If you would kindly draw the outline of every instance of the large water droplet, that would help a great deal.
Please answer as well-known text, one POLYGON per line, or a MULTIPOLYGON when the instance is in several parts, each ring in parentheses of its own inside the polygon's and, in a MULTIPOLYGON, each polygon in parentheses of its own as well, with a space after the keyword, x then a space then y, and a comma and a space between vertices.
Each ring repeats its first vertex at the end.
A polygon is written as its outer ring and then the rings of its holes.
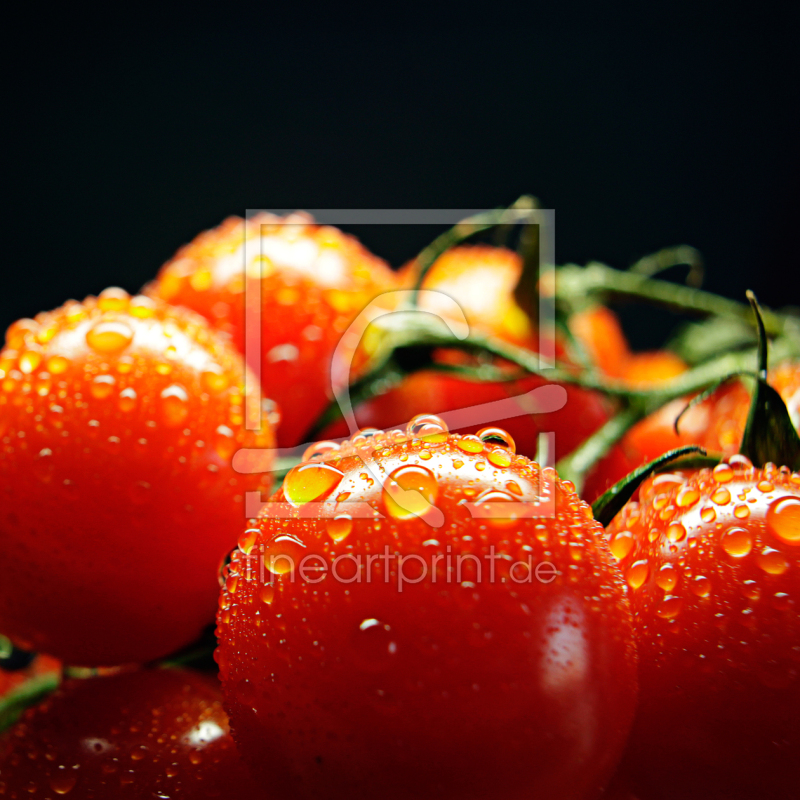
POLYGON ((448 428, 445 422, 438 416, 431 414, 418 414, 408 424, 406 430, 406 435, 410 438, 419 438, 433 436, 440 434, 448 434, 448 428))
POLYGON ((438 497, 439 487, 434 472, 421 465, 410 464, 399 467, 390 474, 383 487, 382 495, 386 510, 390 517, 400 520, 405 520, 424 516, 430 513, 438 497))
POLYGON ((620 532, 614 536, 609 545, 612 553, 616 559, 620 561, 626 558, 630 553, 634 545, 634 537, 631 531, 626 530, 620 532))
POLYGON ((713 478, 718 483, 726 483, 731 481, 734 476, 733 470, 729 464, 725 463, 719 463, 713 470, 713 478))
POLYGON ((94 379, 91 385, 90 390, 93 397, 97 399, 104 399, 110 396, 113 391, 115 383, 114 377, 110 375, 97 375, 94 379))
POLYGON ((340 542, 347 538, 351 532, 353 527, 353 522, 351 517, 346 514, 341 514, 329 520, 326 527, 329 537, 335 542, 340 542))
POLYGON ((485 445, 477 436, 471 435, 465 435, 456 440, 455 445, 464 452, 472 454, 477 454, 483 452, 485 445))
POLYGON ((182 424, 186 420, 189 411, 188 404, 189 397, 185 388, 179 384, 172 384, 161 392, 162 404, 162 415, 166 424, 170 426, 176 426, 182 424))
POLYGON ((751 552, 753 544, 752 536, 746 529, 735 527, 727 530, 722 536, 720 541, 723 548, 728 555, 735 558, 742 558, 746 556, 751 552))
POLYGON ((790 566, 787 558, 779 551, 769 547, 765 547, 757 556, 757 562, 760 568, 769 574, 774 575, 780 575, 786 572, 790 566))
POLYGON ((646 580, 649 574, 649 562, 645 559, 634 562, 629 568, 626 573, 626 579, 630 587, 635 590, 641 587, 646 580))
POLYGON ((326 458, 340 450, 340 445, 331 441, 322 441, 310 445, 304 452, 301 459, 304 462, 322 460, 326 458))
POLYGON ((119 353, 129 346, 133 338, 133 332, 129 326, 122 321, 106 320, 95 325, 86 333, 86 341, 90 348, 98 353, 105 354, 119 353))
POLYGON ((656 608, 656 614, 663 619, 673 619, 680 613, 683 603, 682 599, 680 597, 672 596, 666 596, 656 608))
POLYGON ((480 440, 486 444, 497 444, 505 448, 513 453, 517 451, 514 439, 508 432, 501 428, 497 427, 487 427, 478 431, 477 436, 480 440))
POLYGON ((309 502, 320 500, 329 494, 340 482, 344 473, 329 464, 317 462, 299 464, 287 474, 283 487, 284 495, 289 503, 297 507, 309 502))
POLYGON ((794 546, 800 545, 800 498, 794 497, 782 497, 772 502, 768 509, 766 520, 768 528, 774 536, 784 543, 794 546))
POLYGON ((275 536, 267 546, 264 557, 264 563, 268 570, 276 575, 283 575, 291 572, 297 568, 304 555, 306 546, 298 536, 288 533, 282 533, 275 536))

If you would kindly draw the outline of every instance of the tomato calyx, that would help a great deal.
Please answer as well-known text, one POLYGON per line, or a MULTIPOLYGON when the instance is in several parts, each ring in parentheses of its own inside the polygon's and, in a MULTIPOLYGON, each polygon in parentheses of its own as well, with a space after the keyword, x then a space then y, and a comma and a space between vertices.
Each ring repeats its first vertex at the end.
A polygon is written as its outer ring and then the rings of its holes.
POLYGON ((748 291, 747 296, 751 304, 756 320, 758 332, 758 373, 743 437, 739 450, 740 454, 747 456, 755 466, 761 467, 769 462, 787 466, 794 470, 800 469, 800 437, 795 429, 785 404, 779 393, 767 381, 768 355, 768 342, 762 313, 757 300, 753 292, 748 291))
MULTIPOLYGON (((674 468, 676 461, 681 461, 684 467, 683 459, 687 456, 700 456, 707 460, 707 451, 697 445, 687 445, 667 452, 658 458, 642 466, 630 473, 611 487, 592 504, 593 516, 605 527, 610 523, 633 495, 646 478, 658 471, 667 464, 674 468)), ((719 459, 711 457, 710 461, 717 464, 719 459)))

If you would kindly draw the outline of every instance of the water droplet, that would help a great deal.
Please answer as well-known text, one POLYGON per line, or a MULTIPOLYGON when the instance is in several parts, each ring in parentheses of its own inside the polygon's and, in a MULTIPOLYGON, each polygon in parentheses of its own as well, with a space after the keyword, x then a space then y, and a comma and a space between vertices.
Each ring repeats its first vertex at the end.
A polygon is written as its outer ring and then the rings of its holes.
POLYGON ((683 508, 688 508, 698 501, 700 494, 696 489, 690 488, 684 488, 678 494, 675 501, 677 506, 683 508))
POLYGON ((490 450, 487 455, 488 460, 495 466, 501 468, 508 467, 511 463, 511 456, 508 451, 497 447, 496 449, 490 450))
POLYGON ((615 535, 609 545, 612 553, 618 561, 622 561, 629 555, 633 548, 635 540, 632 532, 625 530, 615 535))
POLYGON ((344 473, 329 464, 317 462, 312 462, 295 466, 287 475, 284 484, 283 491, 288 502, 297 507, 309 502, 319 500, 328 495, 340 482, 344 473))
POLYGON ((488 489, 477 498, 476 503, 481 504, 488 516, 482 517, 491 527, 510 527, 514 525, 524 511, 523 505, 509 493, 495 489, 488 489))
POLYGON ((716 490, 712 496, 712 501, 718 505, 725 505, 730 502, 731 496, 729 490, 725 488, 721 488, 716 490))
POLYGON ((228 388, 230 384, 229 378, 221 366, 213 364, 207 367, 201 374, 201 381, 204 388, 212 394, 219 394, 228 388))
POLYGON ((129 306, 129 313, 134 317, 142 319, 154 316, 156 307, 156 303, 151 298, 141 295, 137 295, 131 299, 129 306))
POLYGON ((674 619, 680 612, 684 601, 680 597, 672 596, 666 596, 661 602, 656 609, 656 614, 663 619, 674 619))
POLYGON ((354 643, 356 645, 355 656, 356 664, 362 669, 370 671, 377 671, 389 668, 391 661, 391 657, 397 653, 397 644, 392 634, 390 626, 375 618, 366 618, 359 624, 354 643))
POLYGON ((382 495, 385 507, 389 516, 399 520, 405 520, 417 517, 423 518, 431 512, 438 497, 439 487, 434 473, 424 466, 409 464, 400 467, 394 470, 384 484, 382 495))
POLYGON ((97 375, 91 384, 90 391, 93 397, 97 399, 104 399, 110 396, 113 390, 115 383, 115 379, 110 375, 97 375))
POLYGON ((666 564, 656 573, 655 582, 664 592, 671 592, 677 584, 678 580, 678 573, 670 564, 666 564))
POLYGON ((259 590, 259 596, 262 602, 269 604, 273 602, 275 595, 275 591, 273 585, 266 584, 259 590))
POLYGON ((130 411, 135 407, 137 395, 135 391, 132 387, 129 387, 120 392, 118 403, 118 406, 121 411, 126 412, 130 411))
POLYGON ((483 452, 484 448, 484 444, 477 436, 471 435, 465 435, 456 440, 455 445, 461 450, 466 453, 475 454, 483 452))
POLYGON ((728 462, 733 469, 744 470, 752 469, 752 462, 746 456, 739 454, 735 454, 728 459, 728 462))
POLYGON ((120 321, 109 320, 100 322, 92 327, 86 334, 86 342, 95 352, 103 354, 112 354, 120 352, 131 344, 133 337, 133 332, 128 325, 120 321))
POLYGON ((742 592, 750 601, 756 601, 760 599, 761 594, 761 590, 756 581, 754 580, 744 580, 742 588, 742 592))
POLYGON ((757 562, 760 568, 769 574, 774 575, 780 575, 786 572, 790 566, 787 558, 779 551, 769 547, 765 547, 757 556, 757 562))
POLYGON ((709 579, 702 575, 697 575, 691 585, 692 592, 699 597, 705 597, 709 595, 711 590, 711 583, 709 579))
POLYGON ((704 522, 709 523, 716 521, 716 510, 712 507, 708 506, 701 509, 701 518, 704 522))
POLYGON ((68 368, 70 362, 65 357, 58 355, 54 355, 48 359, 46 365, 47 371, 53 375, 63 374, 68 368))
POLYGON ((305 462, 323 460, 333 454, 340 450, 340 445, 331 441, 322 441, 311 445, 305 450, 302 456, 301 461, 305 462))
POLYGON ((49 781, 49 784, 52 791, 59 795, 66 795, 74 788, 77 782, 77 775, 62 774, 51 777, 49 781))
POLYGON ((306 546, 298 536, 288 533, 280 533, 274 537, 267 547, 264 558, 265 565, 269 571, 276 575, 282 575, 292 572, 302 559, 306 546))
POLYGON ((347 538, 351 532, 353 527, 352 519, 349 515, 343 514, 335 517, 329 520, 326 527, 329 537, 335 542, 340 542, 347 538))
POLYGON ((186 420, 189 411, 188 404, 189 397, 185 388, 179 384, 172 384, 161 392, 160 396, 162 399, 162 415, 166 424, 170 426, 177 426, 181 424, 186 420))
POLYGON ((668 527, 666 535, 669 542, 677 543, 683 540, 687 534, 686 528, 681 523, 673 523, 668 527))
POLYGON ((31 374, 38 367, 42 360, 40 352, 29 350, 22 353, 19 358, 19 369, 24 374, 31 374))
POLYGON ((748 506, 743 504, 740 504, 734 507, 734 516, 739 519, 747 519, 750 515, 750 510, 748 506))
POLYGON ((626 579, 630 587, 635 590, 640 588, 646 580, 649 574, 649 562, 645 559, 634 562, 629 568, 626 573, 626 579))
POLYGON ((406 428, 406 435, 410 438, 417 438, 434 436, 438 434, 447 434, 449 429, 444 421, 438 416, 431 414, 419 414, 412 418, 406 428))
POLYGON ((766 520, 767 526, 771 533, 784 543, 794 546, 800 545, 800 498, 791 496, 780 498, 772 502, 768 509, 766 520))
POLYGON ((746 529, 735 527, 727 530, 723 535, 720 541, 723 548, 728 555, 735 558, 741 558, 746 556, 751 552, 753 544, 751 535, 746 529))
POLYGON ((774 485, 770 481, 762 480, 757 484, 757 488, 763 493, 769 493, 774 491, 774 485))
POLYGON ((130 300, 130 296, 122 289, 118 287, 109 287, 101 292, 98 296, 97 301, 97 307, 102 311, 121 311, 126 309, 130 300))
POLYGON ((515 480, 510 480, 505 483, 505 488, 510 492, 515 495, 521 497, 523 494, 523 490, 515 480))
POLYGON ((256 528, 247 529, 238 539, 238 548, 246 555, 250 555, 251 552, 256 543, 260 533, 260 530, 256 528))
POLYGON ((729 464, 723 462, 714 467, 712 475, 714 480, 718 483, 726 483, 731 481, 734 476, 733 470, 729 464))
POLYGON ((478 431, 477 436, 480 440, 486 444, 498 444, 513 453, 517 452, 515 442, 508 432, 501 428, 497 427, 487 427, 478 431))

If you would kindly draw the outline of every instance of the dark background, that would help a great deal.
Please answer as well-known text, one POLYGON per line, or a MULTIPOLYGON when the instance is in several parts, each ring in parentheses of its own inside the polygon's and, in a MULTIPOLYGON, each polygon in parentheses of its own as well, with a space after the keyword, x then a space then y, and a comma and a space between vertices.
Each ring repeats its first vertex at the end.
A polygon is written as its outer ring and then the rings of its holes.
MULTIPOLYGON (((272 20, 213 20, 214 36, 183 26, 154 37, 61 36, 26 44, 13 66, 6 102, 6 228, 0 325, 116 284, 135 292, 184 241, 247 208, 488 208, 506 204, 527 191, 556 211, 558 262, 598 259, 622 267, 663 246, 687 242, 701 249, 707 264, 706 287, 740 299, 748 286, 768 305, 800 304, 795 234, 798 215, 797 84, 797 13, 781 13, 692 20, 666 13, 619 28, 579 13, 573 23, 509 19, 503 27, 481 22, 467 31, 447 26, 434 31, 425 20, 401 29, 321 28, 272 20)), ((439 230, 403 227, 357 231, 370 247, 398 266, 439 230)), ((668 328, 662 315, 625 316, 637 346, 655 346, 668 328)))

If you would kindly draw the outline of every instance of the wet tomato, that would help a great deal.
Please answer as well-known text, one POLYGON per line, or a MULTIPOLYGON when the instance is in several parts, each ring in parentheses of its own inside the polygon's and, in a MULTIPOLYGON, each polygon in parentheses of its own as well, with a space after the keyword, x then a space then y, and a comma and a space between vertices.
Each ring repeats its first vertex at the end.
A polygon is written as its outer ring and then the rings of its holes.
MULTIPOLYGON (((545 378, 530 375, 519 378, 519 369, 495 363, 510 380, 470 380, 430 369, 423 369, 407 377, 397 386, 359 405, 355 410, 357 423, 363 427, 386 428, 396 426, 417 413, 442 413, 510 399, 514 417, 487 417, 477 408, 475 412, 476 422, 453 428, 463 433, 474 433, 492 423, 501 424, 514 438, 519 452, 533 458, 537 454, 539 432, 555 433, 555 459, 568 454, 608 419, 612 406, 599 394, 566 384, 567 402, 561 409, 546 413, 530 414, 531 403, 526 393, 549 383, 545 378)), ((513 292, 522 271, 521 259, 514 252, 501 248, 478 245, 453 248, 440 258, 427 274, 422 288, 447 295, 458 303, 471 327, 536 352, 540 349, 539 337, 530 320, 513 298, 513 292)), ((475 367, 483 363, 462 353, 440 351, 434 355, 442 364, 475 367)), ((435 295, 423 295, 419 306, 424 310, 446 316, 450 306, 435 295)), ((350 434, 342 421, 323 430, 323 437, 336 438, 350 434)), ((412 270, 406 267, 405 282, 411 283, 412 270)))
POLYGON ((33 797, 54 798, 64 796, 76 800, 111 800, 163 798, 233 798, 244 800, 263 796, 250 781, 231 738, 217 679, 186 670, 169 669, 141 671, 66 682, 38 707, 27 710, 20 721, 0 738, 0 796, 9 800, 33 797))
POLYGON ((148 294, 201 313, 217 329, 228 335, 241 353, 247 351, 250 366, 260 375, 265 394, 277 402, 282 417, 276 436, 281 447, 295 446, 331 400, 331 359, 341 336, 365 306, 381 293, 396 288, 396 276, 382 260, 373 255, 354 238, 332 227, 315 225, 309 215, 297 214, 282 218, 262 213, 250 219, 231 218, 215 229, 203 233, 183 248, 162 268, 156 280, 145 289, 148 294), (245 298, 251 305, 252 330, 246 333, 245 298))
POLYGON ((770 464, 755 470, 743 456, 732 456, 729 462, 688 475, 662 474, 642 484, 639 503, 629 503, 608 528, 610 547, 622 566, 631 592, 640 662, 640 701, 625 768, 666 800, 800 797, 800 729, 797 725, 800 698, 800 474, 770 464))
POLYGON ((626 589, 591 510, 557 474, 515 453, 510 436, 495 428, 478 436, 449 434, 439 419, 428 416, 412 420, 406 434, 365 431, 339 447, 329 443, 310 448, 307 461, 292 470, 232 555, 220 601, 217 657, 232 728, 243 757, 268 780, 274 797, 340 798, 344 796, 502 798, 594 798, 610 777, 626 738, 636 698, 636 670, 626 589))
POLYGON ((237 537, 244 517, 243 493, 258 486, 256 479, 235 474, 229 463, 238 447, 267 447, 274 442, 267 412, 260 431, 245 432, 242 358, 212 332, 200 316, 144 297, 130 297, 121 290, 111 288, 100 295, 11 325, 0 358, 0 575, 0 630, 25 649, 48 653, 69 664, 86 666, 141 662, 160 657, 192 641, 213 617, 218 564, 237 537))

